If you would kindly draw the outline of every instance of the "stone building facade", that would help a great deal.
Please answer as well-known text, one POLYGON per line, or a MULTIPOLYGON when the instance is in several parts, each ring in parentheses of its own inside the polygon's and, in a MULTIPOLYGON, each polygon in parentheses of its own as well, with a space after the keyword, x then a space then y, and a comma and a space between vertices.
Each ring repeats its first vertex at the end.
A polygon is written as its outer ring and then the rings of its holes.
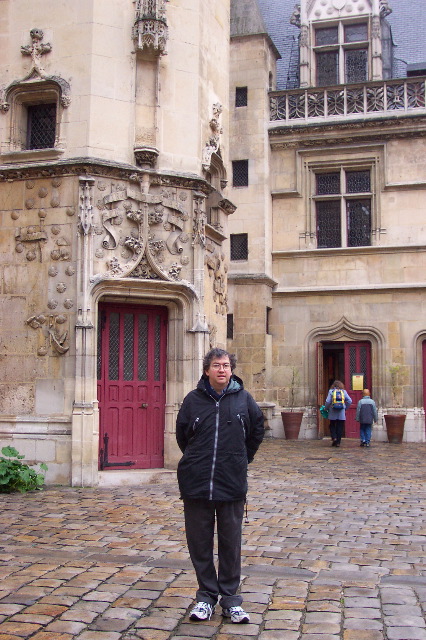
POLYGON ((2 0, 0 10, 0 142, 1 287, 0 292, 0 445, 12 444, 30 461, 48 464, 47 481, 85 486, 150 478, 154 469, 175 467, 178 455, 173 429, 179 402, 199 378, 203 353, 212 345, 225 346, 228 262, 224 246, 228 217, 236 209, 226 195, 229 74, 229 1, 190 0, 183 3, 164 0, 84 0, 58 5, 51 0, 2 0))
POLYGON ((426 186, 425 27, 424 20, 407 20, 413 11, 421 11, 421 4, 373 0, 301 0, 299 4, 261 0, 251 3, 235 2, 231 14, 230 158, 234 174, 230 198, 238 207, 230 222, 230 240, 228 345, 238 353, 243 377, 256 396, 268 406, 273 434, 282 436, 281 410, 300 409, 304 414, 300 438, 314 438, 329 434, 327 425, 317 412, 333 379, 341 379, 355 401, 346 422, 346 437, 358 437, 360 428, 353 418, 362 387, 369 387, 379 407, 379 423, 373 434, 378 441, 387 439, 382 415, 390 411, 406 411, 405 440, 425 442, 425 270, 425 190, 426 186), (406 32, 409 27, 417 58, 408 58, 406 32), (246 170, 243 180, 238 172, 244 162, 246 170))
MULTIPOLYGON (((318 413, 331 379, 341 378, 356 401, 360 386, 369 386, 381 412, 374 438, 385 440, 383 414, 402 405, 407 414, 405 439, 425 441, 425 213, 426 164, 425 45, 421 0, 300 0, 179 0, 79 0, 59 5, 51 0, 0 0, 0 62, 0 445, 12 444, 30 461, 48 463, 47 481, 82 486, 148 481, 160 470, 175 468, 179 456, 174 435, 175 417, 183 396, 197 384, 204 352, 213 344, 235 350, 244 382, 264 410, 271 434, 282 438, 281 411, 288 408, 303 410, 301 438, 323 437, 328 431, 318 413)), ((345 436, 358 437, 352 409, 345 436)))

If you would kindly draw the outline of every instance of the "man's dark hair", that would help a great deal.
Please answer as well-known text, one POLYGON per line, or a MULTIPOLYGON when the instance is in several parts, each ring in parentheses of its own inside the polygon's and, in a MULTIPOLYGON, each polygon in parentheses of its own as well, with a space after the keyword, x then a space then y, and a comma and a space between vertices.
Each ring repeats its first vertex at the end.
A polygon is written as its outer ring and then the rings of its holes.
POLYGON ((203 363, 203 373, 209 368, 211 363, 213 359, 221 358, 225 357, 229 357, 231 368, 231 372, 235 369, 237 364, 237 360, 235 354, 230 353, 225 350, 215 347, 214 347, 204 356, 203 363))

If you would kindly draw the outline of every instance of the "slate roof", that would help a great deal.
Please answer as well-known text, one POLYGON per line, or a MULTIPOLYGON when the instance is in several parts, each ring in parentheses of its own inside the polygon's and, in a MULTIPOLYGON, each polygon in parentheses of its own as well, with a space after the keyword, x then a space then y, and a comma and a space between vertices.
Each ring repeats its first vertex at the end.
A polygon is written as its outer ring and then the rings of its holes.
MULTIPOLYGON (((247 11, 246 16, 252 11, 253 17, 258 15, 252 6, 257 3, 267 31, 281 55, 281 59, 277 63, 277 89, 292 88, 297 85, 297 78, 294 73, 297 66, 297 55, 299 29, 290 24, 289 20, 296 4, 296 0, 231 0, 231 11, 244 12, 244 6, 247 11)), ((402 77, 406 75, 406 65, 426 62, 426 11, 425 0, 388 0, 393 12, 386 18, 391 26, 395 52, 394 77, 402 77)), ((245 25, 250 25, 247 19, 245 25)))

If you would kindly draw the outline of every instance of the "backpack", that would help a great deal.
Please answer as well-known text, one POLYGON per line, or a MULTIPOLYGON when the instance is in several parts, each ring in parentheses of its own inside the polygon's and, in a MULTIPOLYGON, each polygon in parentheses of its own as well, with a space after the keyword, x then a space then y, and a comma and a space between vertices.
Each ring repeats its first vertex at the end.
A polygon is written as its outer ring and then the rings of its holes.
POLYGON ((345 400, 344 391, 341 389, 333 389, 332 394, 332 401, 331 399, 332 408, 339 410, 344 409, 345 407, 345 400))

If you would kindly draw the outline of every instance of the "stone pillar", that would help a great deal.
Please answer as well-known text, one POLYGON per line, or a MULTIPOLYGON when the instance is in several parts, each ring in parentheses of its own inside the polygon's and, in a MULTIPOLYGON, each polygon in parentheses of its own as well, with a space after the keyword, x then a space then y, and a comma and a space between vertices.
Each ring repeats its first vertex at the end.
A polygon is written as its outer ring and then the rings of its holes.
POLYGON ((73 405, 72 424, 72 486, 92 486, 97 484, 99 419, 96 386, 95 356, 96 352, 96 333, 93 321, 89 289, 93 260, 93 215, 92 210, 94 178, 89 177, 80 177, 80 201, 78 247, 77 276, 77 298, 78 316, 76 326, 76 350, 75 397, 73 405))

